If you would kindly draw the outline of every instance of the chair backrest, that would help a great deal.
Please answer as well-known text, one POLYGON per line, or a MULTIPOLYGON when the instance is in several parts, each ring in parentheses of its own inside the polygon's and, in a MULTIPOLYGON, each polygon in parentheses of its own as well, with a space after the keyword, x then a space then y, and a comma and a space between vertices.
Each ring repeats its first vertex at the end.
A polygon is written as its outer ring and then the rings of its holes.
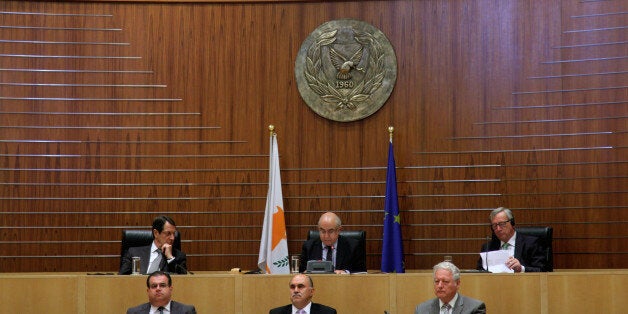
POLYGON ((553 271, 553 250, 552 246, 553 238, 553 228, 546 226, 527 226, 525 227, 517 226, 516 231, 523 234, 528 235, 534 236, 540 238, 542 243, 545 247, 545 252, 548 263, 546 271, 553 271))
MULTIPOLYGON (((340 233, 341 237, 352 238, 358 240, 359 244, 358 250, 362 253, 365 261, 366 259, 366 232, 363 230, 341 230, 340 233)), ((310 230, 307 236, 307 240, 320 237, 318 230, 310 230)))
MULTIPOLYGON (((138 247, 150 245, 153 240, 152 234, 152 230, 122 230, 121 253, 121 258, 125 255, 127 251, 130 247, 138 247)), ((178 229, 175 234, 175 239, 173 245, 174 248, 181 250, 181 238, 178 229)))

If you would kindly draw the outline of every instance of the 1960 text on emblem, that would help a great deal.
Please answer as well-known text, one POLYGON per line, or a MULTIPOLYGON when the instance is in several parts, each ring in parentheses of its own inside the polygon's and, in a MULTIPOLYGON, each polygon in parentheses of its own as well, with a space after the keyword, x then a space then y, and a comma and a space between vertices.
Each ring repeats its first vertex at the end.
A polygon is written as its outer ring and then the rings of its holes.
POLYGON ((315 30, 304 42, 295 63, 295 74, 301 95, 310 108, 323 117, 336 121, 347 122, 362 119, 372 114, 382 107, 392 92, 396 78, 396 58, 392 47, 382 32, 367 23, 353 20, 339 20, 325 23, 315 30))

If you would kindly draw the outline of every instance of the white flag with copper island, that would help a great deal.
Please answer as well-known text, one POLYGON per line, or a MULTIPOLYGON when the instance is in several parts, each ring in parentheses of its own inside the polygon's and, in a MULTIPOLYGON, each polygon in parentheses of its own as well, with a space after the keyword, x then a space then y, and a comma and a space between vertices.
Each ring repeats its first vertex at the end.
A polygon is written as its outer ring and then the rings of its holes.
POLYGON ((274 132, 270 138, 270 155, 269 178, 269 185, 266 204, 264 220, 258 260, 258 266, 261 271, 270 274, 289 274, 290 272, 286 231, 283 204, 278 150, 276 136, 274 132))

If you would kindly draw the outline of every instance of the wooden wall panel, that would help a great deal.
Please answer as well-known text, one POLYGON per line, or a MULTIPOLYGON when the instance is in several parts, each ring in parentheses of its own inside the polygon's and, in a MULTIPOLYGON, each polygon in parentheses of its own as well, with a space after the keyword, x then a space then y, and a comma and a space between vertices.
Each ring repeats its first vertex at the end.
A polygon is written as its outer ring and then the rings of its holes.
POLYGON ((488 234, 487 217, 492 207, 507 206, 516 212, 518 225, 551 225, 555 231, 555 268, 625 268, 628 185, 626 110, 627 88, 625 1, 424 0, 420 1, 320 1, 217 2, 137 1, 46 2, 3 1, 0 12, 0 231, 0 271, 115 271, 118 267, 120 234, 124 228, 148 228, 154 216, 163 213, 173 216, 182 234, 191 270, 224 270, 234 267, 255 268, 268 180, 268 124, 277 126, 284 199, 290 251, 296 253, 309 230, 323 211, 338 211, 348 229, 367 230, 368 269, 379 269, 389 125, 395 126, 394 142, 407 269, 427 269, 448 254, 462 268, 474 268, 477 252, 488 234), (299 96, 294 75, 294 62, 302 42, 320 24, 345 17, 369 22, 387 35, 397 54, 397 83, 387 103, 371 117, 351 123, 331 122, 313 113, 299 96))

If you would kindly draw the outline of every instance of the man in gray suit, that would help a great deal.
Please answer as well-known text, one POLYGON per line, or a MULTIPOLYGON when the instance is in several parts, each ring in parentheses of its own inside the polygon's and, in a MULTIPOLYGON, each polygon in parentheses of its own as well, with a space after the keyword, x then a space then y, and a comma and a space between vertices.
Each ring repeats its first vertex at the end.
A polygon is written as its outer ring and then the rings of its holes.
POLYGON ((486 313, 486 306, 482 301, 466 297, 459 294, 458 291, 460 284, 460 271, 455 265, 449 262, 441 262, 433 267, 434 291, 437 298, 432 299, 422 303, 416 307, 415 314, 481 314, 486 313))
POLYGON ((169 274, 161 271, 157 271, 150 274, 147 279, 147 291, 149 302, 140 305, 127 310, 127 314, 196 314, 195 306, 184 304, 171 300, 171 296, 173 288, 172 284, 172 280, 169 274))

